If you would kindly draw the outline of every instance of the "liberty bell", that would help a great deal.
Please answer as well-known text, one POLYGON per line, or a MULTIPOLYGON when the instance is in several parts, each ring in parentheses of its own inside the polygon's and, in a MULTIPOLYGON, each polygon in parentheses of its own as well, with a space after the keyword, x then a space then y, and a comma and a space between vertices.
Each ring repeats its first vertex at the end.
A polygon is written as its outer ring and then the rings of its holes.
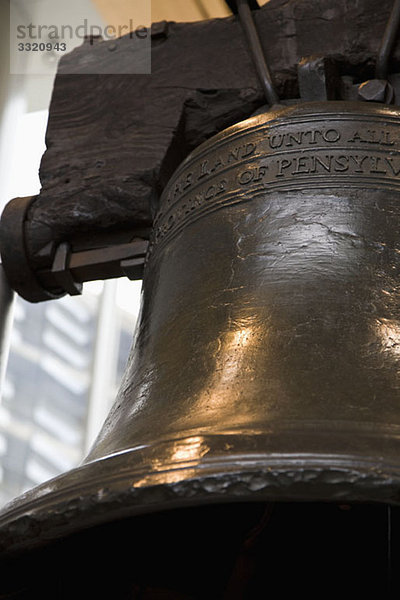
POLYGON ((154 222, 145 261, 141 309, 129 362, 116 401, 88 456, 79 467, 29 491, 8 505, 0 515, 0 544, 6 559, 4 598, 90 597, 146 599, 251 599, 267 597, 269 589, 279 590, 282 597, 297 590, 318 592, 323 584, 346 598, 348 593, 373 591, 381 596, 398 580, 397 532, 400 495, 400 109, 385 102, 365 102, 357 99, 279 103, 210 137, 184 159, 164 188, 154 222))

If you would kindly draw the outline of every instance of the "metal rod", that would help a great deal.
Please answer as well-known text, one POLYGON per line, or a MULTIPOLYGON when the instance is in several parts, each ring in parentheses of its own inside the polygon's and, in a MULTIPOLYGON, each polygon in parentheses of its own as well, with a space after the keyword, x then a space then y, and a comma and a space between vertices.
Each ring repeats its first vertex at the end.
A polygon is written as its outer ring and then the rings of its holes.
POLYGON ((5 275, 2 264, 0 264, 0 395, 2 390, 9 356, 11 332, 13 320, 13 310, 15 297, 15 293, 11 288, 9 283, 5 275))
POLYGON ((271 105, 277 103, 279 100, 278 96, 274 88, 269 70, 255 25, 252 13, 247 0, 237 0, 238 13, 246 36, 250 47, 254 63, 264 91, 267 101, 271 105))
POLYGON ((400 0, 395 0, 392 9, 382 40, 378 55, 376 66, 375 75, 377 79, 386 79, 388 68, 388 60, 394 44, 400 21, 400 0))

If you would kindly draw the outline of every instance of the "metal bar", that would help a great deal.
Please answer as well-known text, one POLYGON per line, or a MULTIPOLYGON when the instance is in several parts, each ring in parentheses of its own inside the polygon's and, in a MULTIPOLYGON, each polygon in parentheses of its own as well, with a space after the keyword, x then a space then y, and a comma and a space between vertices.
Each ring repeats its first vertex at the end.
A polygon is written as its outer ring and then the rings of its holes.
POLYGON ((250 47, 254 63, 260 80, 268 103, 271 105, 276 103, 279 101, 278 96, 274 88, 269 70, 255 25, 250 7, 247 0, 237 0, 238 13, 248 42, 250 47))
POLYGON ((38 276, 44 288, 48 290, 59 288, 72 295, 81 294, 81 284, 88 281, 112 279, 127 276, 131 279, 141 279, 143 275, 143 269, 149 241, 141 239, 136 239, 128 243, 123 243, 75 252, 71 251, 69 244, 65 242, 59 245, 56 251, 51 269, 38 271, 38 276))
POLYGON ((0 394, 3 386, 9 356, 11 332, 13 321, 13 311, 15 298, 15 294, 11 288, 4 272, 3 266, 0 263, 0 394))
MULTIPOLYGON (((141 256, 143 257, 143 263, 148 247, 148 241, 144 240, 129 243, 106 247, 98 249, 88 250, 71 254, 70 260, 68 265, 76 281, 86 281, 88 277, 96 278, 101 277, 102 271, 108 264, 116 263, 117 266, 121 261, 141 256), (91 269, 94 273, 89 273, 91 269)), ((120 268, 115 274, 116 277, 123 275, 120 268)))
POLYGON ((377 79, 386 79, 388 68, 388 61, 394 44, 400 21, 400 0, 395 0, 392 9, 382 40, 377 59, 375 75, 377 79))

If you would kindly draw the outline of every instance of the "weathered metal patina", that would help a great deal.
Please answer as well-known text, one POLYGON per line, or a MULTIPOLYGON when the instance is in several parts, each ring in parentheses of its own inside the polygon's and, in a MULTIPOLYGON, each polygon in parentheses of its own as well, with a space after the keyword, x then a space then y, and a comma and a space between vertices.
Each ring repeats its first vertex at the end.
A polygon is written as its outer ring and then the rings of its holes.
POLYGON ((165 190, 155 223, 145 270, 142 311, 132 355, 114 407, 84 465, 28 493, 10 505, 0 519, 2 548, 34 547, 60 535, 125 516, 167 508, 225 501, 319 500, 337 502, 400 502, 399 430, 400 314, 399 304, 400 250, 399 232, 400 110, 384 105, 327 102, 280 108, 233 126, 199 147, 180 167, 165 190))
MULTIPOLYGON (((242 1, 237 6, 267 104, 257 115, 210 137, 210 120, 194 118, 192 98, 184 103, 187 113, 173 133, 183 142, 167 152, 169 165, 151 169, 152 179, 136 165, 149 188, 164 189, 159 204, 154 195, 125 219, 117 201, 110 229, 103 209, 79 213, 77 236, 69 229, 82 193, 68 197, 57 232, 48 244, 51 218, 43 218, 51 203, 44 197, 13 202, 2 217, 3 242, 9 270, 22 294, 34 301, 79 291, 80 284, 96 275, 139 277, 145 260, 142 307, 129 362, 114 407, 83 465, 24 494, 0 513, 0 554, 6 559, 0 598, 71 598, 79 585, 81 597, 189 600, 259 600, 276 576, 282 595, 321 590, 321 582, 339 595, 390 592, 399 587, 397 533, 400 502, 400 315, 399 300, 400 278, 400 109, 388 104, 400 100, 399 76, 386 77, 388 60, 398 22, 400 2, 395 3, 376 62, 375 78, 366 79, 359 63, 355 79, 336 56, 307 54, 297 64, 299 98, 291 92, 279 104, 247 2, 242 1), (169 172, 188 151, 187 139, 198 129, 207 141, 192 151, 164 186, 169 172), (93 237, 82 238, 92 218, 93 237), (97 567, 88 568, 87 555, 97 567)), ((251 113, 261 101, 258 96, 238 111, 251 113)), ((339 16, 326 4, 328 21, 339 16)), ((201 91, 214 102, 216 95, 208 88, 201 91)), ((224 123, 237 120, 222 110, 224 123)), ((154 30, 155 41, 168 34, 154 30)))

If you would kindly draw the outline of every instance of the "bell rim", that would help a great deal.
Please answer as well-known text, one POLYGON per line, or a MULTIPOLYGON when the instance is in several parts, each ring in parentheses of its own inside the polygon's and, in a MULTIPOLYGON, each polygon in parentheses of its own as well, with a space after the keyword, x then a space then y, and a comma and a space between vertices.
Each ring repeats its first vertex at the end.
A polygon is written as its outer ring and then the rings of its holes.
POLYGON ((203 458, 199 461, 166 467, 161 471, 150 473, 149 465, 136 471, 129 462, 137 462, 137 455, 143 448, 133 448, 83 464, 36 487, 7 504, 0 515, 0 556, 18 554, 48 545, 60 539, 83 530, 132 517, 180 508, 224 503, 253 502, 287 502, 380 503, 400 505, 400 465, 395 452, 377 457, 376 447, 365 453, 365 444, 371 445, 371 438, 364 436, 358 452, 288 452, 239 452, 212 459, 203 458), (149 473, 147 481, 142 479, 145 472, 149 473), (121 472, 120 464, 126 465, 121 472))

